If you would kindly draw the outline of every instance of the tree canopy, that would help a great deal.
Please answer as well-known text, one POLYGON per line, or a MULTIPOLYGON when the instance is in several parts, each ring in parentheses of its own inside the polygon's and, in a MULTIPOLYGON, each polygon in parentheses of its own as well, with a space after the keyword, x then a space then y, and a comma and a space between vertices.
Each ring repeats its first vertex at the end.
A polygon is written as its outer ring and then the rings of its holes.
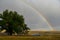
POLYGON ((30 30, 27 26, 27 24, 25 24, 23 15, 19 15, 16 11, 10 11, 6 10, 4 11, 2 12, 4 13, 0 13, 0 18, 3 20, 0 20, 0 25, 3 27, 0 29, 4 30, 2 29, 6 29, 6 32, 9 34, 7 35, 12 35, 13 32, 16 32, 18 34, 24 34, 28 33, 28 30, 30 30))

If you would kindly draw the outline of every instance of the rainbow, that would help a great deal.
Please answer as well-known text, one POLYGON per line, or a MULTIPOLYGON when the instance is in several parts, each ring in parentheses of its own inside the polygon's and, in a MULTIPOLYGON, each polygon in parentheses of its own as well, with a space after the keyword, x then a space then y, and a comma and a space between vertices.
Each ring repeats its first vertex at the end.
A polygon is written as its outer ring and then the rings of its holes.
POLYGON ((31 5, 27 3, 22 0, 22 2, 25 2, 23 3, 27 5, 34 10, 36 13, 37 11, 38 16, 39 14, 40 16, 48 25, 52 32, 54 30, 51 24, 43 14, 42 14, 35 8, 31 5))

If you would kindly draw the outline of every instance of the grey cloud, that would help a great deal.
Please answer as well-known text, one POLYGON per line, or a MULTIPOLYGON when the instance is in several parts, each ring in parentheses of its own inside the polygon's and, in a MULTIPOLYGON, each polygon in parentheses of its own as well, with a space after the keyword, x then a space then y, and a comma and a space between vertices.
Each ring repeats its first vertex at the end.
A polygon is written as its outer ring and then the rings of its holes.
POLYGON ((45 17, 48 21, 48 22, 52 24, 53 28, 55 28, 55 30, 58 30, 59 27, 60 29, 59 25, 60 27, 60 4, 59 0, 28 0, 26 1, 24 0, 25 3, 28 4, 36 10, 45 16, 45 17))
POLYGON ((0 12, 2 12, 3 10, 5 10, 5 9, 13 10, 13 11, 15 10, 16 11, 21 14, 24 15, 25 20, 26 24, 28 24, 28 25, 32 30, 35 29, 35 30, 51 30, 48 25, 40 16, 36 11, 40 12, 42 14, 44 15, 44 17, 46 17, 49 23, 50 22, 57 31, 58 27, 60 28, 59 26, 60 26, 59 24, 60 24, 59 20, 60 21, 59 17, 60 17, 60 11, 59 11, 60 10, 60 3, 58 2, 58 0, 0 0, 0 12), (30 8, 33 7, 34 9, 30 8), (35 9, 36 11, 33 10, 35 9), (56 28, 57 25, 57 28, 56 28), (29 5, 31 5, 29 6, 29 5), (30 7, 30 6, 32 6, 30 7))

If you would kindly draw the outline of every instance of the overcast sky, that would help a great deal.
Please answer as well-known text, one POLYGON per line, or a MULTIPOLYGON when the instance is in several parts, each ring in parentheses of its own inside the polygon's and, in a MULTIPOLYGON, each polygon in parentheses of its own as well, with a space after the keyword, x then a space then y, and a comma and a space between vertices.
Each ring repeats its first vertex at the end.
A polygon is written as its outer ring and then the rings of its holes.
POLYGON ((6 9, 16 11, 20 14, 24 15, 25 21, 25 22, 30 29, 31 27, 31 30, 45 30, 50 31, 51 29, 47 23, 47 22, 52 25, 52 27, 55 31, 56 30, 60 31, 60 0, 0 0, 0 12, 4 11, 6 9), (42 20, 44 19, 40 16, 41 13, 47 21, 46 23, 46 21, 42 20), (39 14, 39 13, 40 13, 40 14, 39 14))

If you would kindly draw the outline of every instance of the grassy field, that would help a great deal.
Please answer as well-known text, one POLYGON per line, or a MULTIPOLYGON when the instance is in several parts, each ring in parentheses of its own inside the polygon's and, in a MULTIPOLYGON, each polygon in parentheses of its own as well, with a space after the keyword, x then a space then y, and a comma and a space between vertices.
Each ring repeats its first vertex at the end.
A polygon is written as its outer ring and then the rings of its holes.
MULTIPOLYGON (((47 32, 35 31, 31 31, 30 34, 39 33, 41 35, 39 36, 0 36, 0 40, 60 40, 60 31, 56 32, 47 32)), ((2 33, 2 35, 3 35, 3 34, 2 33)))
POLYGON ((60 40, 60 36, 58 35, 51 35, 47 36, 0 36, 0 40, 60 40))

